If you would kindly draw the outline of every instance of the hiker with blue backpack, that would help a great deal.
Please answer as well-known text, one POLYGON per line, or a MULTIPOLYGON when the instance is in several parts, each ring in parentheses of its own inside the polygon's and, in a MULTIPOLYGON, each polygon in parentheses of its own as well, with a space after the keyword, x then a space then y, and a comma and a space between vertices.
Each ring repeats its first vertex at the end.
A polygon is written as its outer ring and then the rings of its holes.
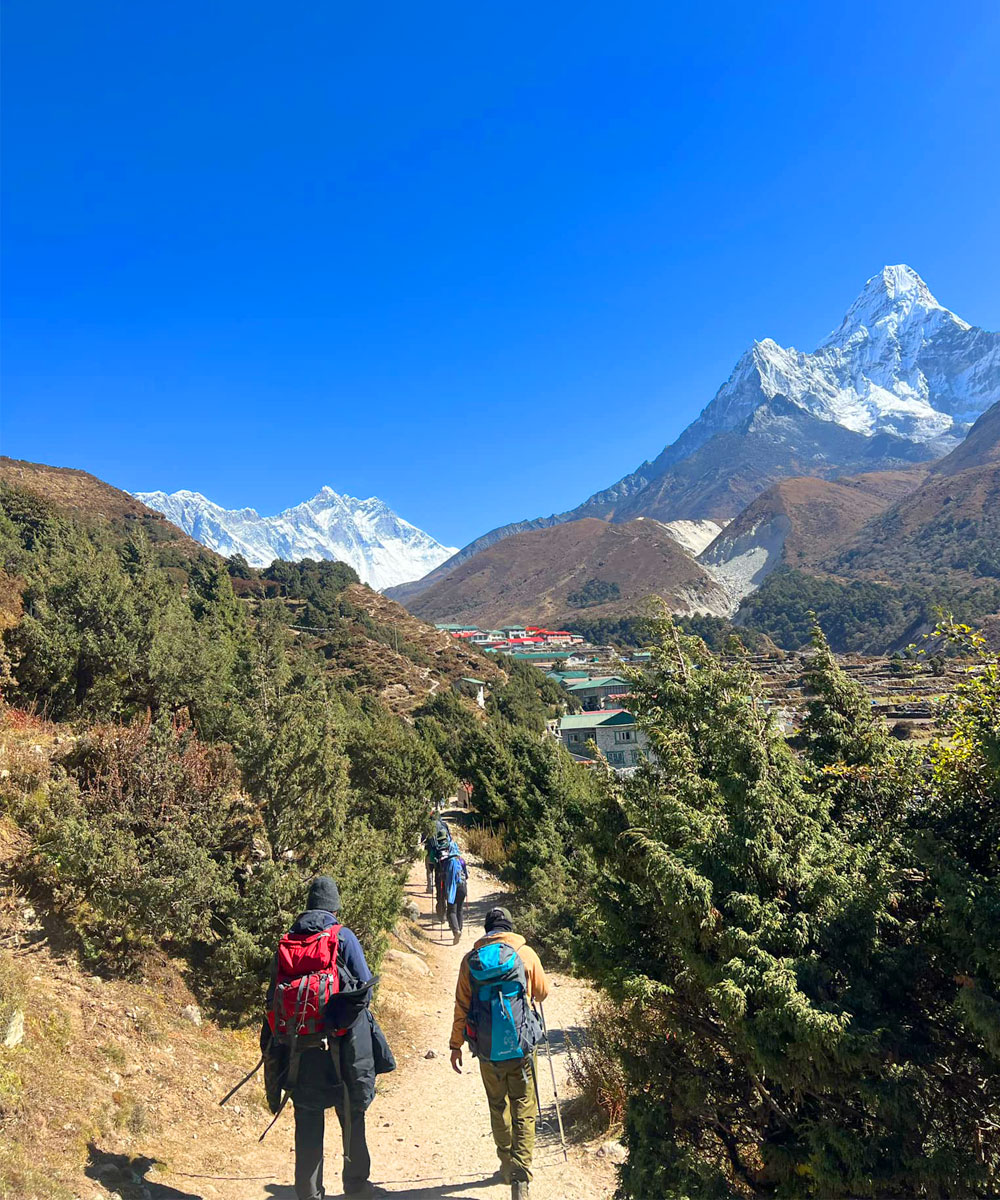
POLYGON ((453 942, 456 946, 460 942, 464 925, 464 906, 467 898, 468 868, 456 841, 451 840, 442 861, 442 896, 445 906, 447 918, 453 937, 453 942))
POLYGON ((489 1104, 492 1131, 500 1163, 500 1175, 511 1188, 512 1200, 528 1200, 538 1107, 536 1048, 543 1039, 543 1028, 533 1006, 544 1001, 549 989, 541 962, 523 937, 513 932, 511 913, 499 906, 486 914, 485 934, 463 958, 457 982, 453 1028, 450 1043, 452 1069, 461 1074, 464 1042, 468 1042, 472 1054, 479 1059, 480 1071, 489 1104))
POLYGON ((374 1097, 376 1075, 395 1069, 395 1060, 368 1006, 375 982, 355 933, 337 922, 342 900, 334 879, 318 875, 311 884, 306 909, 279 942, 267 995, 267 1011, 260 1038, 267 1100, 276 1121, 288 1099, 292 1100, 295 1124, 295 1193, 298 1200, 323 1200, 325 1109, 335 1109, 342 1129, 344 1154, 343 1185, 346 1196, 374 1196, 387 1194, 370 1183, 370 1158, 366 1139, 365 1114, 374 1097))

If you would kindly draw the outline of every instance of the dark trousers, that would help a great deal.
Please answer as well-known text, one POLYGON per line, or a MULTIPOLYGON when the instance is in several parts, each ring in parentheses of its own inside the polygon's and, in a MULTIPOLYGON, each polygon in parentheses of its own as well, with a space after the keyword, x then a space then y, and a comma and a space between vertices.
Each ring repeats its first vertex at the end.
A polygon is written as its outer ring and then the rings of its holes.
POLYGON ((456 890, 455 899, 453 903, 447 905, 447 919, 453 935, 461 934, 464 924, 464 910, 467 894, 467 886, 461 883, 456 890))
MULTIPOLYGON (((324 1197, 323 1180, 325 1113, 322 1108, 303 1108, 295 1105, 295 1188, 297 1200, 320 1200, 324 1197)), ((349 1149, 350 1161, 345 1160, 342 1175, 344 1191, 348 1194, 359 1189, 368 1179, 370 1172, 370 1158, 366 1138, 365 1113, 353 1113, 352 1118, 351 1138, 349 1149)), ((342 1115, 337 1109, 338 1119, 342 1115)))

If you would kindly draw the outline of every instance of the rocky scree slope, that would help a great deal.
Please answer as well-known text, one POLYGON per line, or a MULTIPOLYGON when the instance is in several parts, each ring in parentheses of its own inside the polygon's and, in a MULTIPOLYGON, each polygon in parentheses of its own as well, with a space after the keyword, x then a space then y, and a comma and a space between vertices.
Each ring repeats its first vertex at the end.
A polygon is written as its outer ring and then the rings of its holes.
POLYGON ((926 468, 916 467, 907 470, 880 472, 829 480, 805 476, 783 481, 771 486, 744 509, 699 556, 699 561, 728 593, 734 608, 774 570, 781 565, 809 570, 850 542, 860 529, 891 506, 894 501, 913 492, 927 476, 926 468))

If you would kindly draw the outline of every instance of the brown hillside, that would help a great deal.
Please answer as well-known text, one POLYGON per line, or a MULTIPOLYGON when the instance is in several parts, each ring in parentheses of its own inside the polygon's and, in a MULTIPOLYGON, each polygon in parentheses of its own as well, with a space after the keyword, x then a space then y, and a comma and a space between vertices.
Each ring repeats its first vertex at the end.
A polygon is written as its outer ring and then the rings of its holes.
POLYGON ((838 480, 826 480, 814 477, 799 477, 776 483, 750 504, 725 529, 704 553, 705 562, 723 561, 734 551, 742 553, 755 538, 781 543, 781 561, 794 568, 812 567, 852 540, 861 528, 885 511, 892 503, 914 491, 926 476, 926 468, 915 467, 910 469, 868 473, 838 480))
POLYGON ((827 565, 838 571, 898 583, 925 582, 947 580, 951 583, 994 586, 1000 578, 1000 404, 996 404, 978 420, 964 442, 933 468, 921 486, 862 528, 841 554, 828 561, 827 565))
POLYGON ((82 470, 57 467, 0 456, 0 481, 35 494, 79 518, 103 518, 123 527, 134 523, 143 529, 153 542, 169 542, 186 557, 217 558, 214 552, 201 545, 165 519, 163 515, 149 508, 127 493, 82 470))
POLYGON ((1000 401, 985 412, 975 423, 963 442, 950 453, 934 465, 931 472, 936 475, 952 475, 973 467, 985 466, 1000 460, 1000 401))
POLYGON ((618 616, 636 612, 649 595, 661 595, 674 612, 725 611, 725 598, 710 577, 676 542, 659 523, 647 519, 613 525, 593 517, 505 538, 470 558, 412 602, 412 611, 424 619, 473 622, 487 627, 514 620, 572 626, 574 616, 618 616), (573 607, 566 597, 594 579, 618 586, 619 596, 610 602, 582 609, 573 607))
MULTIPOLYGON (((331 675, 363 687, 369 678, 377 678, 379 699, 392 711, 403 716, 428 700, 440 690, 465 677, 474 677, 489 683, 503 682, 507 677, 493 658, 456 640, 414 616, 398 604, 365 585, 355 584, 345 589, 344 598, 362 617, 353 626, 351 640, 336 642, 329 668, 331 675), (374 625, 372 629, 366 629, 365 617, 374 625)), ((314 640, 319 648, 325 644, 325 637, 318 633, 314 640)), ((300 632, 301 637, 309 640, 309 632, 300 632)))

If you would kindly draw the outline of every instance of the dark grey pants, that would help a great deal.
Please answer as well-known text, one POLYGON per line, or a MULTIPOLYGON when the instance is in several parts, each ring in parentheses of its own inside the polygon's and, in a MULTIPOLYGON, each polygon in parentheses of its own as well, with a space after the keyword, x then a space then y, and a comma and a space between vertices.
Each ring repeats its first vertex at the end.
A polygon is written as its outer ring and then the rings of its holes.
MULTIPOLYGON (((295 1187, 297 1200, 320 1200, 324 1197, 323 1178, 325 1111, 320 1108, 305 1108, 295 1105, 295 1187)), ((370 1172, 370 1158, 366 1140, 365 1113, 353 1113, 349 1152, 351 1161, 344 1161, 342 1178, 345 1194, 359 1190, 368 1179, 370 1172)))
POLYGON ((467 886, 461 883, 456 890, 455 902, 447 905, 447 917, 450 928, 453 935, 460 934, 464 926, 464 910, 467 894, 467 886))

